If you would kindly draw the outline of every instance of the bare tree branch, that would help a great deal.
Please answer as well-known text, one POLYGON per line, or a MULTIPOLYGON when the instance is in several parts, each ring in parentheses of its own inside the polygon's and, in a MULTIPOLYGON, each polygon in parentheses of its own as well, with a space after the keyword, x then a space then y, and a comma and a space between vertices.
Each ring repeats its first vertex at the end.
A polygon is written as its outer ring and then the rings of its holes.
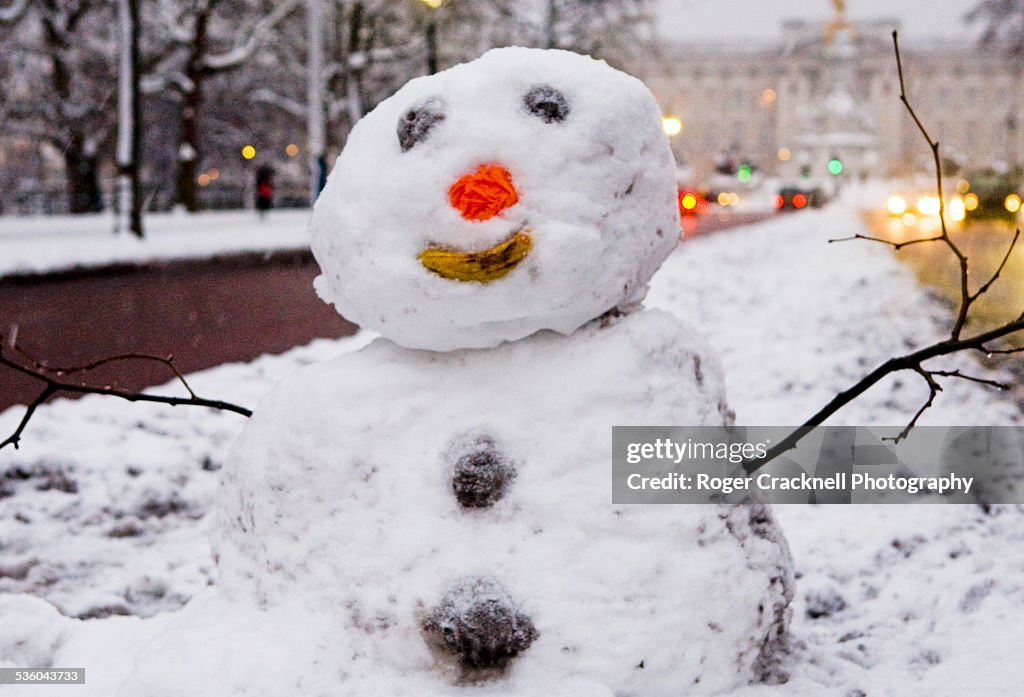
POLYGON ((40 393, 33 399, 13 433, 0 443, 0 450, 11 444, 17 450, 24 430, 40 405, 44 404, 50 397, 61 393, 76 394, 94 394, 111 396, 133 402, 151 402, 176 406, 180 405, 199 406, 236 413, 248 417, 253 414, 250 409, 225 401, 208 399, 197 396, 173 361, 173 357, 163 357, 146 354, 126 354, 102 359, 86 365, 67 368, 53 368, 33 359, 12 340, 10 344, 28 363, 19 362, 5 354, 0 340, 0 365, 4 366, 43 383, 40 393), (126 390, 112 385, 97 386, 82 382, 71 382, 61 379, 65 375, 89 371, 104 365, 125 360, 140 360, 155 361, 167 366, 189 393, 189 397, 154 395, 126 390))
POLYGON ((897 31, 892 33, 900 86, 900 99, 932 151, 936 175, 936 185, 940 206, 939 213, 941 233, 933 237, 897 242, 860 234, 845 238, 829 240, 830 243, 858 239, 887 244, 896 250, 909 245, 927 242, 943 242, 956 258, 960 269, 960 304, 949 338, 905 355, 890 358, 852 386, 836 395, 832 400, 791 433, 768 450, 765 456, 744 462, 743 467, 749 475, 783 453, 795 447, 805 436, 839 410, 884 378, 898 372, 910 370, 921 376, 929 387, 929 396, 900 433, 890 440, 898 442, 907 436, 927 409, 931 407, 942 388, 936 378, 944 377, 965 380, 1000 389, 1008 389, 1007 385, 994 380, 967 375, 957 370, 937 370, 926 368, 925 363, 931 359, 964 351, 980 351, 987 355, 1024 353, 1024 347, 992 350, 986 345, 1024 330, 1024 311, 1014 320, 967 338, 961 338, 971 307, 998 279, 1017 244, 1021 232, 1017 230, 1002 261, 990 279, 973 294, 969 293, 969 259, 949 236, 944 217, 945 212, 942 193, 942 169, 938 143, 931 138, 909 101, 906 92, 897 31))
POLYGON ((217 55, 207 55, 202 60, 204 68, 210 71, 221 71, 235 68, 248 60, 259 46, 266 38, 269 31, 278 23, 294 10, 300 0, 286 0, 278 4, 272 12, 260 19, 252 28, 242 42, 225 52, 217 55))
POLYGON ((994 380, 968 375, 963 373, 959 370, 951 371, 930 371, 931 375, 937 377, 950 377, 957 378, 993 387, 1000 390, 1006 390, 1011 389, 1009 385, 994 380))
POLYGON ((972 302, 987 291, 992 284, 998 279, 1014 249, 1020 236, 1020 230, 1017 229, 1004 257, 992 277, 975 292, 972 297, 972 302))
POLYGON ((908 241, 896 242, 882 238, 865 235, 858 233, 854 235, 842 238, 835 238, 827 240, 829 244, 856 240, 862 240, 876 242, 888 245, 896 251, 898 251, 904 247, 920 243, 939 241, 944 239, 941 235, 933 237, 913 239, 908 241))
POLYGON ((961 300, 957 316, 951 332, 952 339, 959 338, 966 322, 969 310, 973 301, 968 290, 968 259, 948 234, 945 218, 945 206, 942 181, 943 173, 939 142, 932 139, 910 103, 906 92, 903 68, 899 47, 898 33, 895 29, 892 34, 900 88, 899 98, 932 151, 936 180, 936 188, 939 205, 938 213, 941 230, 940 238, 957 258, 960 268, 960 288, 961 300))
POLYGON ((268 104, 276 107, 298 118, 304 118, 307 112, 307 106, 306 104, 277 93, 267 88, 259 88, 252 92, 249 98, 253 101, 268 104))
POLYGON ((1018 346, 1020 347, 1005 349, 990 349, 986 347, 982 347, 975 349, 987 355, 985 356, 1002 355, 1009 355, 1013 354, 1024 353, 1024 346, 1018 346))
POLYGON ((192 397, 197 397, 185 378, 173 362, 173 356, 164 357, 149 354, 133 353, 118 355, 101 359, 81 366, 67 367, 53 367, 33 357, 12 341, 12 348, 29 361, 36 370, 61 377, 81 372, 87 372, 108 364, 129 360, 137 360, 157 362, 166 365, 192 397))
POLYGON ((882 440, 889 440, 896 444, 907 437, 925 411, 931 407, 938 393, 943 389, 935 379, 933 374, 918 366, 915 370, 923 379, 926 383, 929 389, 929 395, 927 399, 897 436, 890 438, 885 438, 882 440))
POLYGON ((884 378, 899 371, 912 370, 919 373, 923 370, 933 376, 937 372, 924 369, 922 364, 930 359, 972 349, 985 351, 985 344, 1024 330, 1024 314, 1015 320, 996 328, 965 339, 947 339, 909 354, 889 359, 851 387, 835 396, 832 400, 792 433, 769 449, 764 457, 744 463, 745 471, 752 473, 768 462, 794 447, 800 440, 847 404, 884 378))

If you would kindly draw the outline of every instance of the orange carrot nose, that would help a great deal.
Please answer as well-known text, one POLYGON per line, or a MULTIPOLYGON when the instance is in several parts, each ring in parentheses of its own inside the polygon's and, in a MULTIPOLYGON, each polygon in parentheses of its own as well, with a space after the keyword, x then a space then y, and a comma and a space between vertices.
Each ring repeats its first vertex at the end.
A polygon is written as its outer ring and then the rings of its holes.
POLYGON ((486 221, 517 203, 518 197, 511 175, 504 167, 494 164, 486 164, 480 166, 475 172, 463 175, 452 186, 449 191, 450 204, 466 219, 472 221, 486 221))

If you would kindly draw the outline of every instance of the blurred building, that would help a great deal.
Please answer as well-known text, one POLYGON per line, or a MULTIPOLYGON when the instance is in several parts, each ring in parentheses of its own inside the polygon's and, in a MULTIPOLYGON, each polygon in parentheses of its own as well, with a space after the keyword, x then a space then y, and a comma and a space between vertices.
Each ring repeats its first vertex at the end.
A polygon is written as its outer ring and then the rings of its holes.
MULTIPOLYGON (((853 23, 840 14, 831 22, 788 21, 775 42, 740 45, 664 45, 661 64, 646 76, 666 113, 680 118, 685 128, 671 140, 678 160, 692 167, 698 179, 706 182, 715 171, 745 163, 762 172, 795 180, 802 178, 896 176, 932 171, 932 155, 899 99, 899 82, 890 32, 900 24, 896 19, 853 23)), ((971 45, 953 46, 943 43, 901 45, 907 90, 912 104, 933 137, 938 140, 949 171, 1019 166, 1024 149, 1024 90, 1021 63, 1010 56, 971 45)))

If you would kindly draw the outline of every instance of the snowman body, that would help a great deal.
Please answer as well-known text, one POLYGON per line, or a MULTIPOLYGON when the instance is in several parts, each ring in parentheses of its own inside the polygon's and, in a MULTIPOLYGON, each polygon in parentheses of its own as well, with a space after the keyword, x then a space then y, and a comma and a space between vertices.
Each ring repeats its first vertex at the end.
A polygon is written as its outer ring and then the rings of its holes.
POLYGON ((384 335, 361 350, 290 375, 258 408, 226 463, 213 539, 221 577, 215 598, 187 608, 179 625, 139 656, 136 673, 119 694, 135 697, 184 694, 431 695, 709 695, 774 676, 773 655, 784 631, 793 578, 789 550, 765 506, 612 505, 611 427, 627 425, 723 425, 730 420, 717 359, 688 326, 666 313, 639 309, 649 278, 679 241, 674 162, 661 127, 660 110, 642 83, 595 60, 561 51, 501 49, 440 74, 412 81, 357 124, 317 203, 312 222, 313 250, 323 271, 315 287, 347 317, 384 335), (193 666, 184 690, 167 690, 166 665, 193 666), (188 639, 198 631, 209 639, 200 647, 188 639))
POLYGON ((611 426, 672 423, 721 425, 725 418, 721 375, 706 348, 675 317, 647 310, 611 321, 591 323, 568 337, 546 332, 492 349, 428 354, 378 340, 359 352, 295 373, 266 401, 236 446, 223 496, 225 520, 219 542, 222 592, 271 607, 301 597, 312 614, 336 618, 330 632, 348 636, 352 651, 327 657, 328 671, 386 674, 403 686, 402 694, 457 694, 458 686, 484 681, 494 690, 542 679, 553 688, 573 678, 593 680, 617 694, 664 695, 703 694, 747 683, 766 668, 770 648, 782 627, 788 592, 788 554, 764 509, 735 506, 611 505, 611 426), (496 579, 536 629, 529 647, 497 670, 468 665, 431 639, 425 622, 449 590, 466 578, 496 579), (459 502, 452 485, 456 456, 483 438, 516 470, 502 497, 487 506, 468 507, 459 502))

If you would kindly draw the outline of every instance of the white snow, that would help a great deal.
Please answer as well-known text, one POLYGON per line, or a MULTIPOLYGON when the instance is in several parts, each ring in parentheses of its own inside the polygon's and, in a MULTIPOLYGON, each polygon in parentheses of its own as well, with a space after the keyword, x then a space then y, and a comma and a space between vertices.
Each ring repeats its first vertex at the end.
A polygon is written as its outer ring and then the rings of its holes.
MULTIPOLYGON (((679 683, 701 684, 692 694, 707 694, 751 680, 790 580, 788 552, 769 518, 755 522, 746 509, 609 506, 609 481, 602 465, 613 424, 723 424, 721 376, 712 355, 690 329, 662 311, 647 311, 588 325, 567 338, 548 331, 492 349, 429 353, 401 348, 382 338, 361 351, 292 374, 264 400, 234 447, 225 468, 214 540, 224 601, 274 608, 284 599, 303 600, 309 614, 336 617, 301 671, 307 677, 361 672, 394 681, 393 695, 453 694, 437 677, 458 670, 444 650, 432 651, 419 630, 424 616, 461 577, 484 575, 502 582, 537 626, 539 637, 510 667, 514 684, 547 676, 552 687, 571 677, 599 680, 617 692, 670 696, 679 683), (451 491, 451 466, 442 455, 474 433, 488 433, 519 472, 507 495, 489 509, 463 509, 451 491)), ((153 657, 156 662, 192 665, 193 646, 153 657)), ((132 694, 143 695, 152 667, 140 660, 132 694)), ((366 691, 342 679, 339 694, 363 695, 366 691)), ((274 695, 265 685, 245 684, 251 695, 274 695)))
MULTIPOLYGON (((1024 559, 1019 553, 1024 533, 1021 507, 1002 507, 987 515, 974 506, 780 506, 775 509, 789 540, 799 574, 792 629, 791 681, 783 687, 755 686, 732 693, 744 697, 843 695, 1013 695, 1024 680, 1024 666, 1017 659, 1024 646, 1024 559)), ((232 415, 88 399, 56 402, 39 410, 20 451, 0 451, 0 478, 11 493, 0 508, 0 589, 47 598, 72 615, 118 603, 140 616, 173 608, 212 579, 204 516, 216 495, 216 473, 202 469, 204 456, 218 465, 243 420, 232 415), (141 514, 148 493, 156 501, 183 500, 161 519, 141 514), (45 485, 56 470, 76 480, 78 496, 45 485), (143 530, 133 537, 107 537, 107 530, 131 522, 143 530), (162 588, 163 601, 147 599, 144 589, 162 588), (26 573, 8 573, 34 558, 26 573)), ((794 424, 872 368, 881 357, 920 345, 941 332, 939 310, 884 247, 854 243, 827 245, 824 240, 860 229, 856 213, 838 206, 819 212, 806 212, 685 242, 655 277, 648 305, 667 308, 704 332, 720 352, 730 401, 740 424, 794 424)), ((118 617, 82 622, 61 618, 49 605, 25 595, 0 595, 0 665, 86 666, 90 671, 86 687, 61 686, 59 694, 108 696, 131 667, 125 659, 143 640, 189 618, 175 613, 142 620, 118 617)), ((252 404, 281 376, 299 365, 357 348, 368 339, 363 336, 336 342, 323 341, 285 355, 207 371, 190 377, 198 392, 252 404)), ((1022 419, 1009 396, 974 385, 949 383, 924 423, 1013 425, 1022 419)), ((837 417, 836 423, 904 423, 925 392, 914 376, 900 376, 868 392, 837 417)), ((267 643, 210 630, 210 641, 233 642, 237 667, 257 664, 286 667, 265 654, 267 643)), ((306 649, 294 625, 274 647, 306 649)), ((10 431, 23 411, 17 407, 0 415, 0 431, 10 431)), ((11 688, 3 694, 36 696, 47 688, 11 688)), ((194 604, 188 612, 200 614, 206 605, 194 604)))
POLYGON ((243 252, 266 252, 305 249, 309 246, 308 226, 310 210, 272 210, 266 223, 258 220, 254 213, 246 211, 148 214, 145 219, 145 238, 141 240, 127 233, 112 234, 117 224, 112 214, 73 216, 20 217, 0 217, 0 278, 11 275, 41 273, 100 267, 116 264, 141 264, 146 262, 204 258, 243 252))
POLYGON ((489 347, 548 328, 567 334, 613 307, 626 307, 643 297, 649 277, 672 250, 678 223, 673 161, 655 99, 641 82, 591 58, 567 52, 505 47, 490 51, 479 59, 432 76, 413 80, 356 125, 314 210, 312 246, 323 272, 315 287, 344 316, 406 347, 436 350, 489 347), (533 240, 528 255, 499 282, 454 282, 425 269, 418 256, 428 249, 478 253, 496 247, 521 230, 533 240), (449 188, 482 165, 498 165, 509 172, 518 201, 486 220, 465 219, 449 200, 449 188), (525 97, 539 87, 562 101, 565 110, 555 118, 528 111, 525 97), (420 137, 401 146, 398 130, 408 126, 420 137))

